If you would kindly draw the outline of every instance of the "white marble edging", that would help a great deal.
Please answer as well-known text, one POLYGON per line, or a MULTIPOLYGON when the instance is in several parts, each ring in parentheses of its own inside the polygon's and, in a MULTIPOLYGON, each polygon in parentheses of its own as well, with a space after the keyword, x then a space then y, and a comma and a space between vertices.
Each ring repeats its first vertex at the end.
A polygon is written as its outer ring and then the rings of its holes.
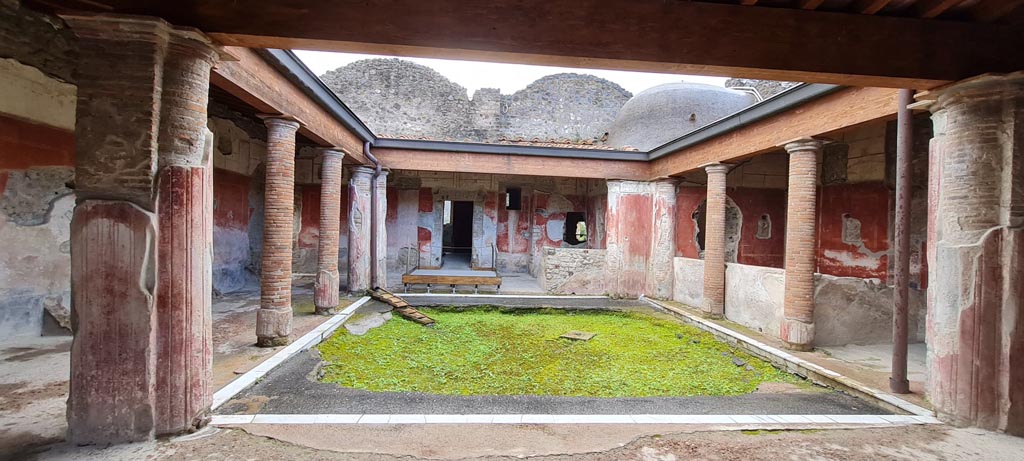
POLYGON ((458 415, 436 414, 321 414, 302 415, 290 414, 261 414, 257 415, 214 415, 210 424, 220 426, 250 424, 668 424, 691 425, 737 425, 729 429, 797 426, 801 428, 809 426, 822 427, 870 425, 875 426, 941 424, 936 418, 929 416, 905 415, 561 415, 539 414, 480 414, 458 415))
POLYGON ((872 388, 841 374, 802 359, 789 353, 746 336, 742 334, 679 309, 661 303, 655 300, 642 296, 640 299, 659 309, 663 309, 683 317, 689 323, 713 334, 724 336, 741 343, 753 349, 754 354, 773 363, 783 362, 788 370, 805 370, 813 372, 821 378, 832 382, 827 384, 837 385, 842 388, 849 388, 889 406, 894 407, 920 417, 933 417, 935 412, 899 398, 894 395, 872 388))
MULTIPOLYGON (((363 296, 323 323, 286 347, 282 349, 266 360, 214 393, 213 402, 211 409, 216 409, 240 392, 254 383, 282 363, 296 354, 317 345, 331 335, 351 316, 354 311, 372 298, 363 296)), ((239 415, 218 415, 213 418, 235 417, 239 415)))
POLYGON ((398 293, 399 296, 403 297, 459 297, 482 298, 503 298, 526 299, 609 299, 609 296, 597 295, 526 295, 504 294, 475 294, 459 293, 451 294, 440 292, 436 293, 398 293))

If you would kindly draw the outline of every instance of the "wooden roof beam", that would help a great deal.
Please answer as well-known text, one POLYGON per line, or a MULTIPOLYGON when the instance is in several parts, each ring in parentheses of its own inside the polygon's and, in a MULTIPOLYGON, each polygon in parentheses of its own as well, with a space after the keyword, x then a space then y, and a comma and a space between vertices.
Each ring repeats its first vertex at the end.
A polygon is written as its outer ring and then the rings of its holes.
POLYGON ((809 10, 814 10, 818 8, 825 0, 800 0, 799 5, 800 9, 809 10))
MULTIPOLYGON (((183 3, 158 0, 103 0, 113 13, 156 15, 175 25, 196 27, 224 44, 256 48, 303 49, 545 65, 707 75, 883 87, 925 89, 984 73, 1016 71, 1024 67, 1024 55, 1002 50, 1024 48, 1024 30, 1012 26, 805 10, 684 1, 566 0, 492 0, 484 3, 458 0, 392 0, 387 2, 300 0, 250 0, 244 1, 193 0, 183 3)), ((86 4, 73 0, 50 0, 80 12, 86 4)), ((809 0, 802 6, 818 8, 826 3, 809 0)))
POLYGON ((919 16, 923 18, 934 18, 939 16, 951 8, 963 2, 963 0, 922 0, 915 6, 919 16))
POLYGON ((980 22, 992 22, 997 20, 1012 12, 1017 8, 1024 4, 1024 0, 983 0, 968 10, 971 17, 980 22))
POLYGON ((222 61, 216 64, 211 75, 211 84, 231 94, 254 108, 257 112, 287 115, 301 122, 300 133, 322 146, 341 148, 345 153, 347 158, 364 165, 370 163, 362 151, 363 141, 352 133, 331 114, 260 57, 254 50, 244 48, 226 47, 223 51, 238 60, 232 61, 222 61))
POLYGON ((875 14, 889 4, 892 0, 859 0, 854 3, 854 10, 859 13, 864 14, 875 14))

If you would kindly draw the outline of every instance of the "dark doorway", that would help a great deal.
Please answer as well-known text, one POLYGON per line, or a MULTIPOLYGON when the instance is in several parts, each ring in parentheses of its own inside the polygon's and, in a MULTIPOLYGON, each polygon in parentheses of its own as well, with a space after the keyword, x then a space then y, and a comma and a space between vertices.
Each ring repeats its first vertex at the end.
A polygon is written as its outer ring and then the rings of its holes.
POLYGON ((473 225, 473 201, 451 201, 446 203, 446 213, 444 225, 444 253, 472 253, 473 225))

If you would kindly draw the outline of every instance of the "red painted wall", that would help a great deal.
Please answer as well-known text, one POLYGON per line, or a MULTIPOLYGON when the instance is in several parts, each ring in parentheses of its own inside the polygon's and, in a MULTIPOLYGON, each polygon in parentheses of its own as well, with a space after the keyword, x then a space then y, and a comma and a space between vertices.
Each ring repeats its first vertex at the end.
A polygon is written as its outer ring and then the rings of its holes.
POLYGON ((4 115, 0 115, 0 169, 16 169, 21 170, 36 166, 74 166, 75 141, 73 132, 40 124, 31 123, 4 115))
POLYGON ((616 280, 610 284, 616 288, 612 290, 613 294, 631 294, 644 292, 646 285, 646 275, 652 235, 651 229, 652 221, 652 199, 651 195, 631 194, 622 194, 614 205, 610 204, 608 216, 609 242, 617 242, 621 249, 622 265, 619 273, 613 275, 616 280))
POLYGON ((729 188, 728 195, 741 210, 742 216, 741 238, 738 251, 737 260, 741 264, 780 268, 784 267, 787 190, 777 189, 729 188), (757 227, 761 216, 767 214, 771 222, 771 233, 769 239, 757 239, 757 227))
MULTIPOLYGON (((527 190, 522 190, 520 210, 507 210, 502 199, 497 206, 497 247, 499 252, 510 254, 525 254, 529 252, 532 205, 533 194, 527 190)), ((499 198, 504 199, 504 194, 499 194, 499 198)))
POLYGON ((243 231, 247 230, 252 211, 249 205, 248 197, 252 178, 236 173, 215 168, 213 173, 214 187, 214 227, 235 229, 243 231))
POLYGON ((694 259, 699 259, 699 250, 695 241, 696 225, 692 218, 692 214, 706 198, 706 189, 702 187, 677 187, 677 204, 675 237, 676 241, 676 256, 694 259))
POLYGON ((296 244, 298 248, 314 249, 318 248, 319 234, 320 202, 320 185, 303 185, 297 193, 301 199, 300 230, 298 236, 298 240, 296 244))
MULTIPOLYGON (((776 189, 742 188, 728 188, 727 194, 741 211, 742 218, 741 235, 737 258, 737 262, 742 264, 782 268, 784 263, 786 208, 786 190, 776 189), (762 240, 756 237, 758 221, 763 214, 769 215, 772 225, 771 238, 762 240)), ((677 194, 676 235, 677 256, 695 259, 699 257, 699 250, 695 241, 696 225, 692 218, 692 214, 706 198, 706 189, 698 187, 680 187, 677 194)))
POLYGON ((862 183, 826 186, 819 189, 818 236, 818 272, 838 276, 886 279, 888 261, 885 252, 889 246, 888 237, 890 201, 890 191, 881 183, 862 183), (842 241, 844 214, 860 221, 863 247, 842 241))

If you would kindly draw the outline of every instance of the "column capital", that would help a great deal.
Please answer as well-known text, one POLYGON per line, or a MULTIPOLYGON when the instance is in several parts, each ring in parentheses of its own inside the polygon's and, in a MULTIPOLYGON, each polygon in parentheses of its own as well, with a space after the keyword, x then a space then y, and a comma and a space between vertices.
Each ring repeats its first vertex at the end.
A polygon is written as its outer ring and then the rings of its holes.
POLYGON ((955 104, 992 99, 1004 99, 1009 96, 1024 95, 1024 70, 1007 74, 987 74, 955 82, 939 89, 919 94, 915 97, 923 102, 932 101, 928 108, 933 114, 955 104))
POLYGON ((358 165, 351 168, 352 177, 363 175, 371 176, 375 173, 375 169, 367 166, 358 165))
POLYGON ((268 128, 272 128, 276 127, 280 128, 289 129, 296 132, 301 126, 300 121, 294 117, 282 114, 257 114, 258 117, 263 120, 265 124, 268 128))
POLYGON ((340 148, 336 147, 319 147, 314 150, 325 158, 336 158, 343 159, 346 153, 340 148))
POLYGON ((185 54, 195 58, 202 59, 212 64, 218 61, 218 52, 211 39, 197 29, 191 28, 173 28, 169 30, 169 41, 170 45, 169 50, 180 54, 185 54))
POLYGON ((802 152, 820 152, 822 147, 825 143, 825 141, 809 137, 802 138, 798 138, 787 142, 782 145, 789 154, 792 154, 802 152))
POLYGON ((713 173, 716 174, 726 174, 731 169, 731 165, 719 163, 714 163, 712 164, 704 165, 704 169, 709 175, 713 173))

